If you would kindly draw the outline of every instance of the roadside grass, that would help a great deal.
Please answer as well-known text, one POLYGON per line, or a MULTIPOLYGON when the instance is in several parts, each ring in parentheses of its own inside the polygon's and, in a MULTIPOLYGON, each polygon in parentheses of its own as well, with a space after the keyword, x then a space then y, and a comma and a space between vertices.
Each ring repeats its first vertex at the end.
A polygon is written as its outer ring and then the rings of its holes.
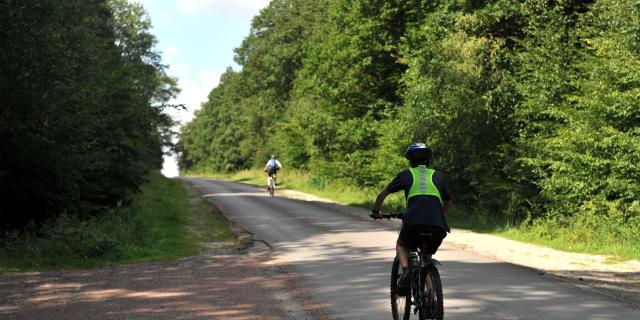
POLYGON ((3 234, 0 238, 0 272, 17 272, 71 268, 86 268, 113 264, 143 262, 179 258, 198 254, 203 248, 203 242, 230 239, 234 237, 223 218, 210 213, 211 209, 198 197, 197 201, 192 201, 184 185, 178 181, 166 178, 159 173, 154 173, 130 205, 96 217, 82 220, 74 217, 63 216, 39 228, 30 228, 26 231, 3 234))
POLYGON ((535 244, 567 252, 594 254, 607 256, 607 262, 612 264, 630 260, 640 260, 640 241, 638 236, 623 239, 617 230, 612 230, 604 223, 600 226, 590 226, 571 221, 560 224, 556 221, 543 219, 539 219, 529 223, 515 223, 508 221, 497 219, 488 215, 482 216, 473 216, 466 214, 460 208, 454 208, 448 216, 448 222, 453 227, 470 230, 475 232, 492 234, 517 241, 535 244))
MULTIPOLYGON (((559 224, 553 221, 538 220, 534 223, 524 224, 496 218, 491 215, 468 215, 463 208, 454 206, 447 218, 451 227, 470 230, 475 232, 492 234, 518 241, 540 245, 563 251, 570 252, 604 255, 608 257, 608 262, 615 263, 631 259, 640 260, 640 242, 632 237, 622 241, 617 230, 607 230, 605 226, 597 229, 578 223, 569 223, 559 224)), ((297 170, 282 170, 278 176, 278 186, 285 188, 304 192, 335 201, 342 204, 355 206, 370 209, 379 190, 352 187, 342 184, 338 181, 332 181, 297 170)), ((190 172, 185 174, 249 183, 261 186, 266 185, 266 174, 257 168, 230 173, 190 172)), ((404 196, 401 192, 388 196, 382 211, 390 212, 402 210, 404 206, 404 196)))
POLYGON ((241 245, 240 240, 236 234, 232 232, 222 214, 216 211, 202 198, 200 192, 194 187, 189 185, 187 186, 190 204, 188 213, 189 221, 187 229, 190 234, 197 239, 197 251, 201 253, 212 250, 235 248, 241 245))

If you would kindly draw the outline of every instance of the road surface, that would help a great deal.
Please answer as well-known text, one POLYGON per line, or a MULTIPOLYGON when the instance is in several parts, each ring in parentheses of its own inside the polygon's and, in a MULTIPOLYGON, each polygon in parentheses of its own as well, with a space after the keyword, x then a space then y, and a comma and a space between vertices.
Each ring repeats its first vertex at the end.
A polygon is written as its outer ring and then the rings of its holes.
MULTIPOLYGON (((308 289, 315 300, 326 308, 336 319, 390 319, 388 292, 389 271, 394 254, 394 245, 397 234, 397 226, 367 219, 365 210, 340 209, 337 205, 302 201, 278 197, 268 197, 266 190, 249 185, 210 179, 184 178, 193 184, 226 215, 253 235, 254 239, 271 247, 278 263, 285 265, 299 275, 303 286, 308 289)), ((440 268, 444 289, 445 319, 640 319, 640 312, 627 305, 590 291, 585 290, 538 271, 498 261, 462 250, 444 241, 436 256, 443 264, 440 268)))

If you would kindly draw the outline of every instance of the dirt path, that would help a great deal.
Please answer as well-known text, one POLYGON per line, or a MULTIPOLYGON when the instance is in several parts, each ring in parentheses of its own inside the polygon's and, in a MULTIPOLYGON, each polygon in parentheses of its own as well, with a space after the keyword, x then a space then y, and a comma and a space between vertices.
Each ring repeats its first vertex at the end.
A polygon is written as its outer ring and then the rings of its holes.
POLYGON ((86 270, 0 275, 0 319, 30 320, 63 319, 119 319, 238 319, 242 320, 261 319, 325 319, 321 306, 314 304, 306 294, 299 288, 295 275, 273 264, 268 250, 243 255, 201 256, 180 260, 117 266, 86 270))
POLYGON ((607 256, 565 252, 536 245, 519 242, 492 235, 475 233, 465 230, 455 229, 446 240, 453 243, 462 248, 487 256, 493 257, 499 260, 540 270, 559 277, 580 286, 634 305, 640 308, 640 262, 634 260, 615 263, 609 263, 607 256))

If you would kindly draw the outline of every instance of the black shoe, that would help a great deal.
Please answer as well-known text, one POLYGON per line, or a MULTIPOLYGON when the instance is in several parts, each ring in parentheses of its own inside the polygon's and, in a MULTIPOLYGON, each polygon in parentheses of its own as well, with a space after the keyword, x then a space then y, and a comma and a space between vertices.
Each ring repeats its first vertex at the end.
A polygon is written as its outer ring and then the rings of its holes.
POLYGON ((410 289, 409 273, 411 273, 407 271, 404 271, 400 276, 397 285, 397 294, 400 296, 405 296, 409 293, 410 289))

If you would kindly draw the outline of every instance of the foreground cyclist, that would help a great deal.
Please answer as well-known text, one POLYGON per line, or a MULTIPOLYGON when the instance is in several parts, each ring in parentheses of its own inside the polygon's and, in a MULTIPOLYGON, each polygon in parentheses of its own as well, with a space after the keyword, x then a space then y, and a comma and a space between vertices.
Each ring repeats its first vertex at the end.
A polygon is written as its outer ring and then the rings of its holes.
POLYGON ((400 172, 378 195, 374 204, 371 217, 375 219, 382 219, 380 209, 385 199, 389 194, 404 190, 406 202, 406 211, 403 216, 403 224, 396 245, 397 254, 404 273, 400 279, 399 287, 405 290, 408 286, 407 272, 409 265, 407 248, 415 250, 419 243, 419 233, 430 233, 434 235, 427 244, 426 252, 431 255, 435 253, 450 230, 446 222, 445 214, 452 206, 450 194, 443 177, 440 173, 428 167, 432 157, 432 150, 422 143, 414 143, 407 148, 404 155, 410 162, 410 167, 400 172))

